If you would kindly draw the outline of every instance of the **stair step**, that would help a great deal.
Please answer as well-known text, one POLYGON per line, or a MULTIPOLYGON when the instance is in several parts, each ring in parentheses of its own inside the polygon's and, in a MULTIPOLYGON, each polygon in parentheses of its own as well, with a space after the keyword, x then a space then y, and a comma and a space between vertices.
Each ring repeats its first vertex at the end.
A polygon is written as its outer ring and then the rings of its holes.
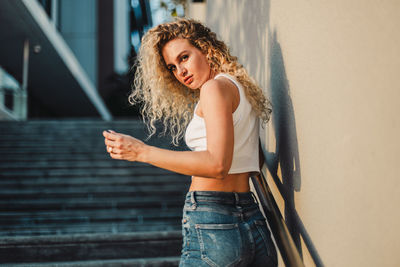
POLYGON ((68 193, 75 194, 94 194, 99 193, 114 192, 118 191, 122 193, 150 192, 154 192, 156 193, 161 191, 172 192, 181 191, 187 189, 186 185, 179 182, 171 183, 164 180, 156 184, 153 183, 149 184, 131 183, 133 182, 126 183, 122 183, 118 181, 114 183, 109 182, 104 184, 87 183, 83 183, 83 181, 76 181, 77 183, 72 183, 68 181, 60 181, 51 183, 51 181, 45 182, 28 182, 24 181, 17 183, 19 182, 14 180, 12 184, 10 181, 4 182, 0 182, 0 195, 4 194, 0 198, 15 193, 21 194, 25 197, 31 194, 64 194, 68 193))
POLYGON ((112 209, 126 209, 149 208, 153 207, 156 208, 160 208, 164 210, 183 206, 183 194, 182 198, 149 196, 138 197, 110 198, 98 198, 94 199, 88 198, 79 198, 71 200, 58 198, 56 199, 38 199, 16 200, 0 200, 0 211, 27 211, 31 210, 36 211, 46 211, 69 210, 89 210, 109 208, 112 209))
POLYGON ((123 161, 119 161, 111 159, 99 159, 95 161, 91 160, 67 161, 62 161, 60 160, 52 162, 46 161, 36 161, 20 162, 22 161, 16 162, 8 162, 4 161, 0 162, 0 169, 44 169, 49 168, 53 169, 60 168, 91 168, 95 167, 100 168, 133 168, 141 166, 147 166, 147 165, 134 162, 123 161))
POLYGON ((13 263, 71 261, 106 260, 119 259, 148 258, 156 256, 161 257, 178 256, 181 248, 182 238, 181 231, 162 231, 160 232, 144 232, 113 234, 90 234, 68 235, 41 236, 31 237, 4 237, 0 238, 0 263, 13 263))
POLYGON ((33 153, 29 155, 31 157, 26 157, 26 155, 21 153, 17 154, 10 154, 6 155, 2 153, 0 155, 1 163, 13 163, 24 162, 28 163, 31 162, 33 163, 38 162, 38 163, 43 162, 51 163, 64 162, 71 162, 90 161, 94 161, 98 160, 103 161, 114 161, 124 165, 129 164, 137 164, 139 163, 124 161, 117 161, 110 158, 108 154, 101 153, 81 154, 74 154, 76 155, 68 154, 49 154, 33 153))
POLYGON ((0 232, 0 237, 21 236, 35 236, 54 235, 77 234, 104 233, 117 233, 134 232, 157 231, 173 231, 180 230, 181 228, 177 221, 160 222, 156 221, 157 222, 149 222, 137 223, 133 222, 127 223, 126 222, 120 223, 117 222, 109 223, 74 224, 69 224, 49 225, 25 227, 17 227, 10 229, 5 229, 0 232))
POLYGON ((180 257, 155 257, 153 258, 147 258, 129 259, 107 260, 80 261, 68 262, 63 262, 41 263, 30 263, 29 265, 25 264, 13 264, 7 266, 20 267, 33 267, 46 266, 69 267, 123 267, 127 266, 132 267, 175 267, 179 266, 180 257))
POLYGON ((154 220, 164 221, 181 217, 182 213, 180 209, 176 209, 165 211, 159 209, 133 210, 106 210, 91 211, 70 211, 48 212, 2 212, 0 215, 0 225, 4 225, 1 229, 7 228, 6 226, 14 227, 19 224, 26 225, 52 224, 72 222, 103 222, 138 221, 156 221, 154 220))
POLYGON ((170 174, 168 175, 160 175, 156 176, 148 175, 127 176, 107 177, 72 177, 68 178, 62 177, 43 177, 39 178, 35 177, 14 177, 11 179, 0 179, 0 188, 13 187, 33 187, 62 186, 81 186, 86 185, 99 186, 106 185, 110 186, 119 185, 155 185, 159 186, 165 183, 172 184, 187 184, 188 176, 170 174))
POLYGON ((130 196, 134 194, 144 194, 148 195, 155 194, 179 194, 186 188, 186 184, 172 184, 165 183, 157 186, 151 185, 115 185, 111 186, 107 185, 82 185, 78 187, 74 186, 64 186, 47 187, 25 188, 22 187, 18 188, 0 188, 0 199, 5 199, 14 197, 18 195, 18 198, 34 198, 46 196, 46 197, 57 196, 62 197, 66 196, 71 197, 78 197, 90 195, 95 196, 118 194, 121 196, 130 196))
POLYGON ((162 169, 145 167, 136 167, 134 168, 116 168, 118 169, 110 168, 94 168, 76 169, 72 168, 48 169, 28 170, 26 171, 18 169, 14 170, 3 170, 0 174, 0 178, 3 177, 11 178, 14 177, 49 177, 64 176, 68 177, 81 176, 115 176, 128 175, 132 177, 135 175, 158 175, 171 174, 171 172, 162 169))

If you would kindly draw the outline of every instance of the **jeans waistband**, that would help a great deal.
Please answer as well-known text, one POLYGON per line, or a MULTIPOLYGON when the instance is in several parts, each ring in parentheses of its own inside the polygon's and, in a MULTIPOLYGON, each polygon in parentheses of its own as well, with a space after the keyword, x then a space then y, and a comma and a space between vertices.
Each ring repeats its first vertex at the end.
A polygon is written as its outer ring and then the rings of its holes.
POLYGON ((257 203, 257 200, 253 192, 233 192, 211 191, 191 191, 186 194, 186 202, 190 202, 190 203, 195 205, 202 202, 208 202, 225 204, 242 205, 254 203, 257 203))

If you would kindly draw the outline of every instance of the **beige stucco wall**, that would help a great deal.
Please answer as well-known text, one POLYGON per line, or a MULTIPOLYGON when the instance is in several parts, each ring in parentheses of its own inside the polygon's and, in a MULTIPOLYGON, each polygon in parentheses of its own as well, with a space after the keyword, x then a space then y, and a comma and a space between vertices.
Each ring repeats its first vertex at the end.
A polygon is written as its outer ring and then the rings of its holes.
MULTIPOLYGON (((272 173, 280 177, 288 191, 287 204, 293 199, 293 204, 317 254, 326 266, 400 266, 400 217, 398 205, 400 201, 400 115, 400 0, 344 0, 326 1, 316 0, 300 1, 277 0, 208 0, 207 5, 206 23, 225 40, 272 100, 274 107, 272 120, 265 131, 261 133, 264 140, 272 173)), ((302 248, 306 266, 313 266, 313 261, 304 243, 302 248)), ((283 210, 284 204, 281 200, 280 205, 283 210)))

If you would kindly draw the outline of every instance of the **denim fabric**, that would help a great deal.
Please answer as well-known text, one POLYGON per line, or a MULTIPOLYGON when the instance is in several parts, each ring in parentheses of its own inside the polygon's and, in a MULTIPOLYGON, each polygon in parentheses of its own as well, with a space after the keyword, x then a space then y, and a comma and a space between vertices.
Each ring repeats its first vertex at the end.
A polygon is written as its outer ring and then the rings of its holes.
POLYGON ((251 192, 243 193, 208 191, 196 191, 187 193, 183 213, 182 225, 183 245, 180 266, 211 266, 215 267, 236 266, 277 266, 277 257, 276 250, 264 218, 251 192))

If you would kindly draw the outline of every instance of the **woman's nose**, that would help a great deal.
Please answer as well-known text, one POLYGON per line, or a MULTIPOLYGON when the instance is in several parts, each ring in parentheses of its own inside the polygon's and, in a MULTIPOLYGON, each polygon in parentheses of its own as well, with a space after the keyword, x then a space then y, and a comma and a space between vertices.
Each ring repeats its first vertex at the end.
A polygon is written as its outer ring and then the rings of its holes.
POLYGON ((187 72, 186 68, 185 68, 181 66, 179 66, 178 69, 178 75, 184 77, 187 73, 187 72))

